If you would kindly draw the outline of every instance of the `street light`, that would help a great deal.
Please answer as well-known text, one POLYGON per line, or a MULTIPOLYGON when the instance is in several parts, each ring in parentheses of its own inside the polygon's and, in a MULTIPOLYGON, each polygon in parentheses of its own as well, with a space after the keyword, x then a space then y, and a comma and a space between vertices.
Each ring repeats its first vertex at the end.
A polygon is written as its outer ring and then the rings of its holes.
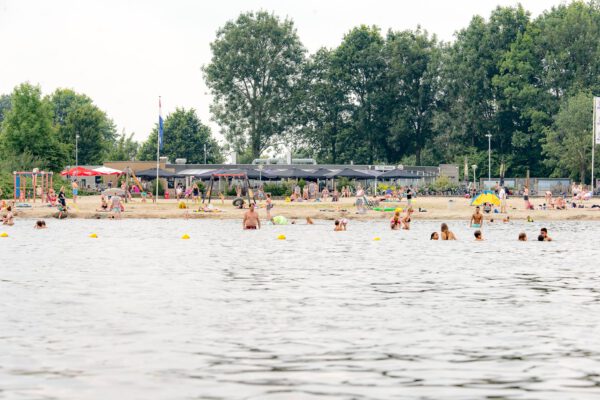
POLYGON ((204 144, 204 163, 206 166, 207 162, 207 153, 206 144, 204 144))
POLYGON ((75 143, 76 141, 76 167, 78 167, 78 144, 79 134, 76 134, 75 139, 76 139, 75 143))
POLYGON ((488 184, 492 185, 491 184, 491 139, 492 135, 491 134, 487 134, 486 136, 488 139, 488 184))
POLYGON ((262 171, 264 167, 263 164, 259 164, 257 168, 259 171, 259 182, 263 183, 262 182, 262 171))
POLYGON ((471 166, 473 170, 473 186, 476 192, 476 172, 477 166, 478 165, 474 164, 471 166))

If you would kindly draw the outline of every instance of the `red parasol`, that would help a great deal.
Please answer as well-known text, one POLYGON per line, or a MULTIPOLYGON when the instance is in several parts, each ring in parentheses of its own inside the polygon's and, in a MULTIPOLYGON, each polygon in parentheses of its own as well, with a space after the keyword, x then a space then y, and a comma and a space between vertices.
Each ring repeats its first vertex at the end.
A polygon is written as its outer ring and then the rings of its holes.
POLYGON ((75 167, 68 170, 62 171, 61 174, 63 176, 97 176, 101 175, 101 173, 90 169, 88 169, 81 167, 75 167))

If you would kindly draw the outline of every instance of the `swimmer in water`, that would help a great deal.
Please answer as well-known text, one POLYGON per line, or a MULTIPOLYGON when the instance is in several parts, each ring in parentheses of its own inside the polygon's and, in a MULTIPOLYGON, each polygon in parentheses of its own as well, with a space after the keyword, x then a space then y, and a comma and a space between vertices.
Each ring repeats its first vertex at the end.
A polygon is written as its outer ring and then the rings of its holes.
POLYGON ((483 224, 483 214, 481 214, 479 205, 477 206, 474 213, 471 218, 470 225, 471 227, 476 228, 481 228, 483 224))
POLYGON ((518 237, 518 241, 527 241, 527 237, 525 233, 523 232, 521 232, 518 237))
POLYGON ((552 241, 552 238, 549 237, 548 234, 547 228, 543 227, 540 231, 540 236, 544 237, 543 238, 543 241, 552 241))
POLYGON ((313 225, 314 223, 311 217, 306 217, 306 221, 307 225, 313 225))
POLYGON ((243 230, 251 230, 260 229, 261 226, 260 221, 258 214, 255 210, 255 206, 254 203, 250 203, 249 210, 245 212, 243 220, 243 230))
POLYGON ((510 218, 511 217, 507 216, 503 219, 503 223, 508 223, 510 222, 510 218))
POLYGON ((430 236, 430 240, 439 240, 439 236, 438 232, 432 232, 430 236))
POLYGON ((45 229, 47 228, 46 224, 44 220, 38 220, 34 226, 34 229, 45 229))
POLYGON ((340 220, 335 220, 334 223, 334 231, 342 231, 344 230, 343 225, 342 225, 340 220))
POLYGON ((545 241, 544 238, 544 236, 540 234, 539 236, 538 234, 538 241, 543 241, 541 242, 545 241))
POLYGON ((483 239, 481 230, 476 230, 474 233, 475 241, 482 241, 485 239, 483 239))
POLYGON ((456 237, 452 231, 450 231, 446 223, 442 223, 441 226, 441 240, 456 240, 456 237))

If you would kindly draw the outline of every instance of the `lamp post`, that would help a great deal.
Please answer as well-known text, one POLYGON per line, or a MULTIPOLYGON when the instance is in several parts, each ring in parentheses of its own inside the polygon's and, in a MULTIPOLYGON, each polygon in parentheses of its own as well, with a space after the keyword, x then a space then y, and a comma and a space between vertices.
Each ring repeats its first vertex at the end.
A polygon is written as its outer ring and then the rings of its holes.
POLYGON ((476 190, 476 172, 477 166, 478 165, 474 164, 471 166, 473 170, 473 185, 475 192, 476 190))
POLYGON ((76 155, 76 167, 78 167, 78 144, 79 134, 76 134, 75 138, 76 152, 75 157, 76 155))
POLYGON ((487 134, 486 136, 488 139, 488 184, 492 185, 491 184, 491 139, 492 135, 491 134, 487 134))
POLYGON ((263 183, 262 182, 262 171, 264 167, 262 164, 259 164, 257 168, 259 171, 259 182, 263 183))
POLYGON ((204 144, 204 163, 206 166, 207 162, 207 153, 206 144, 204 144))

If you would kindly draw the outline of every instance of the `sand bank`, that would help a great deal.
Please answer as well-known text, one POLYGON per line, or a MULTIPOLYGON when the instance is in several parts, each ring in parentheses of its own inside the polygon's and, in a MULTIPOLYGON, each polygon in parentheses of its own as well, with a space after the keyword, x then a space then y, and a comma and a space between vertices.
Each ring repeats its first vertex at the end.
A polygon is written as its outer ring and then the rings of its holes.
MULTIPOLYGON (((180 209, 176 200, 160 200, 156 203, 149 202, 143 203, 138 198, 125 204, 126 210, 122 215, 123 218, 149 218, 230 219, 240 218, 243 211, 232 206, 230 199, 223 203, 218 199, 212 202, 213 206, 219 209, 219 212, 197 212, 199 205, 189 201, 187 209, 180 209)), ((308 202, 292 203, 281 200, 275 200, 272 215, 282 215, 288 218, 304 219, 308 217, 315 219, 334 219, 342 216, 355 220, 377 220, 390 218, 393 212, 382 212, 370 210, 363 214, 359 214, 354 206, 354 198, 333 202, 308 202)), ((473 211, 468 199, 457 197, 420 197, 413 201, 414 214, 412 218, 434 220, 462 220, 469 219, 473 211), (419 213, 419 207, 427 211, 419 213)), ((560 220, 600 220, 600 209, 589 208, 596 200, 591 200, 585 204, 587 208, 571 208, 562 211, 554 210, 525 210, 523 202, 520 198, 508 199, 509 217, 514 220, 523 220, 530 216, 535 220, 547 221, 560 220)), ((70 198, 68 204, 70 210, 69 218, 108 218, 111 214, 104 212, 98 212, 100 196, 86 196, 78 199, 75 205, 70 198)), ((17 218, 51 218, 57 209, 37 202, 31 204, 32 208, 17 208, 17 218)), ((406 199, 401 202, 381 203, 386 207, 407 207, 406 199)), ((543 203, 543 198, 533 198, 533 204, 537 205, 543 203)), ((488 214, 486 218, 502 218, 503 214, 488 214)), ((259 215, 264 218, 266 214, 264 207, 259 207, 259 215)), ((264 206, 264 202, 258 204, 264 206)))

